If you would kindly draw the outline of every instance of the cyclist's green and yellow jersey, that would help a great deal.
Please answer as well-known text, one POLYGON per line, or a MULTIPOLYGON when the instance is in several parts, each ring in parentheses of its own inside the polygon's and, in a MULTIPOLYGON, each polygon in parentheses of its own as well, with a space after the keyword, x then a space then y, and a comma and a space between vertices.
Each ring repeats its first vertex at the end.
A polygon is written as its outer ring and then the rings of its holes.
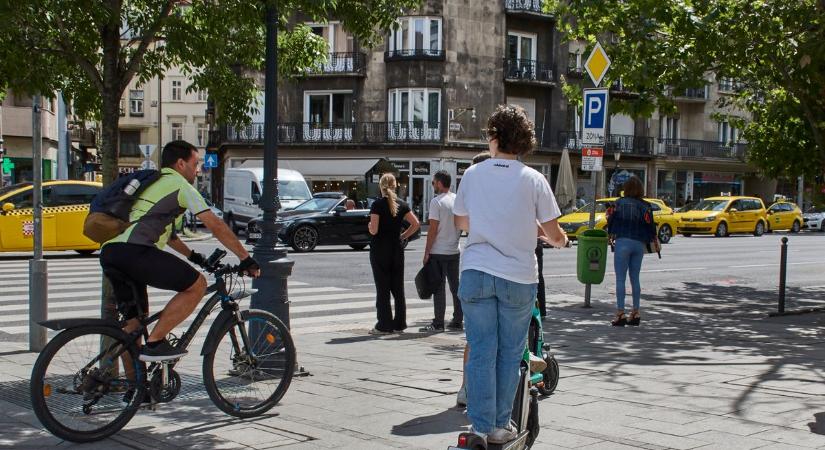
POLYGON ((210 209, 200 194, 184 177, 172 168, 162 168, 160 177, 143 191, 132 207, 130 214, 131 226, 122 233, 104 244, 115 243, 126 243, 149 246, 154 246, 162 250, 173 233, 175 222, 187 209, 196 215, 210 209))

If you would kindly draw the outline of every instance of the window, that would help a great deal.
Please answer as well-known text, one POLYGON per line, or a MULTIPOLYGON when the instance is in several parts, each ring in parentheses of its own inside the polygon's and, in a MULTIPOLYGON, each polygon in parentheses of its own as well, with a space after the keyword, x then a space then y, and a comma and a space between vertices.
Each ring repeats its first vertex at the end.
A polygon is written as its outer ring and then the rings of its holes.
POLYGON ((208 139, 208 125, 204 123, 197 123, 197 147, 203 147, 207 145, 208 139))
POLYGON ((508 32, 507 58, 513 60, 530 61, 534 61, 536 57, 536 47, 537 37, 535 34, 512 32, 508 32))
POLYGON ((171 122, 171 140, 174 141, 179 140, 183 140, 183 127, 182 123, 178 122, 171 122))
POLYGON ((172 101, 182 101, 182 80, 172 80, 171 97, 172 101))
POLYGON ((144 116, 144 90, 130 90, 129 96, 130 100, 130 116, 144 116))
POLYGON ((391 55, 400 56, 414 56, 418 55, 433 56, 438 56, 442 54, 442 19, 431 17, 404 17, 399 19, 397 28, 391 32, 389 43, 389 51, 391 55))
POLYGON ((329 124, 352 123, 352 92, 347 91, 345 92, 306 92, 304 103, 304 121, 315 124, 329 124))
POLYGON ((139 148, 140 140, 140 131, 120 131, 120 135, 119 152, 120 156, 133 157, 138 157, 142 155, 139 148))
POLYGON ((718 90, 725 92, 733 92, 741 88, 741 83, 732 78, 723 78, 725 77, 719 79, 719 83, 718 90))
POLYGON ((679 139, 679 131, 678 127, 679 123, 679 119, 674 117, 660 117, 660 139, 672 139, 674 140, 679 139))
POLYGON ((568 52, 568 68, 578 71, 582 70, 581 53, 577 52, 568 52))
POLYGON ((730 145, 735 144, 738 140, 739 130, 732 126, 730 124, 728 121, 722 121, 718 123, 718 141, 724 145, 730 145))
POLYGON ((27 189, 26 191, 22 192, 4 200, 4 203, 12 203, 16 209, 29 208, 33 208, 33 193, 32 189, 27 189))
POLYGON ((121 116, 125 116, 125 103, 124 99, 121 98, 119 102, 119 115, 121 116))
POLYGON ((61 184, 52 187, 53 191, 51 202, 51 206, 78 205, 89 204, 94 197, 101 189, 94 186, 75 184, 61 184))
POLYGON ((440 121, 440 90, 436 89, 394 89, 389 92, 389 101, 388 122, 411 122, 417 126, 421 126, 425 123, 432 127, 437 127, 440 121))
POLYGON ((203 102, 203 101, 207 101, 208 95, 206 90, 198 90, 197 93, 197 100, 203 102))

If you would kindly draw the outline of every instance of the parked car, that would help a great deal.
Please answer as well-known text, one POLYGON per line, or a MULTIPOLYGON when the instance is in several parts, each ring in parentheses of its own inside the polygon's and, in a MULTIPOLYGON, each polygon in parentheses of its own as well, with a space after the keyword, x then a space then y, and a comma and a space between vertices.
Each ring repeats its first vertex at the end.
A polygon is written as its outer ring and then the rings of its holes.
MULTIPOLYGON (((657 226, 657 230, 660 242, 664 243, 668 243, 676 231, 678 222, 674 215, 673 210, 669 207, 661 199, 656 199, 644 198, 650 204, 654 212, 654 220, 657 226)), ((559 223, 570 239, 576 239, 578 234, 588 229, 590 210, 590 205, 584 205, 579 209, 572 213, 563 216, 558 219, 559 223)), ((606 209, 619 198, 617 196, 612 198, 603 198, 596 201, 595 229, 603 229, 607 226, 606 209)))
POLYGON ((761 199, 754 197, 732 196, 707 197, 690 210, 681 214, 678 232, 687 238, 694 234, 711 234, 721 238, 732 233, 750 233, 760 237, 767 229, 768 220, 766 210, 761 199))
MULTIPOLYGON (((88 213, 91 200, 103 188, 101 183, 77 181, 49 181, 43 183, 43 242, 44 250, 73 250, 83 254, 89 254, 99 249, 100 245, 87 238, 83 233, 83 224, 88 213)), ((33 251, 33 191, 31 183, 22 183, 0 188, 0 251, 33 251)))
MULTIPOLYGON (((185 213, 185 224, 197 226, 201 226, 202 222, 195 216, 191 212, 187 210, 185 213)), ((204 198, 205 202, 210 209, 219 219, 223 219, 224 215, 220 208, 215 205, 208 199, 204 198)))
POLYGON ((793 233, 799 232, 805 222, 800 208, 795 203, 784 201, 779 201, 774 203, 767 209, 768 223, 768 231, 784 230, 788 230, 793 233))
MULTIPOLYGON (((262 214, 260 205, 263 189, 263 167, 241 167, 225 169, 223 206, 224 219, 234 232, 246 228, 250 220, 262 214)), ((297 206, 312 198, 311 192, 303 176, 297 171, 286 169, 278 169, 278 180, 279 196, 282 210, 287 210, 297 206)))
POLYGON ((803 228, 811 230, 817 230, 821 232, 825 232, 825 210, 814 210, 807 212, 803 214, 803 228))
MULTIPOLYGON (((313 250, 319 245, 347 245, 356 250, 363 250, 369 245, 371 237, 368 230, 369 216, 369 209, 347 209, 347 198, 344 194, 335 192, 314 193, 313 198, 289 211, 278 213, 278 221, 282 227, 277 238, 280 242, 291 247, 295 252, 308 252, 313 250)), ((262 216, 248 222, 247 244, 255 243, 261 236, 260 224, 262 216)), ((414 240, 421 236, 419 231, 409 239, 414 240)))

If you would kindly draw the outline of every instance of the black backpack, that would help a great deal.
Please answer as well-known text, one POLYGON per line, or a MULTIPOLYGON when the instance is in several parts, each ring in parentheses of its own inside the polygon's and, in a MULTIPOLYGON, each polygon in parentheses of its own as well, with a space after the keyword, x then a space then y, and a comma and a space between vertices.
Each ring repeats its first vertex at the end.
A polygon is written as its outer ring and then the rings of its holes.
POLYGON ((104 243, 112 239, 124 231, 130 226, 129 217, 133 204, 144 190, 160 177, 160 172, 156 170, 139 170, 127 175, 122 176, 106 187, 93 198, 90 205, 90 211, 84 223, 84 235, 95 242, 104 243))

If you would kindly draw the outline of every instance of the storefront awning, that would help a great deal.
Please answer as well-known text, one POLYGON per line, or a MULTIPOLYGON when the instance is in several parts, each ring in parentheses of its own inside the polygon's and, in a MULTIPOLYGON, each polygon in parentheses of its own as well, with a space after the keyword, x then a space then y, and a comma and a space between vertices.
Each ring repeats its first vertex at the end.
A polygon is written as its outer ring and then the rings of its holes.
POLYGON ((373 168, 380 159, 282 159, 278 161, 280 168, 290 169, 298 171, 306 178, 312 180, 355 181, 363 181, 367 172, 373 168))

